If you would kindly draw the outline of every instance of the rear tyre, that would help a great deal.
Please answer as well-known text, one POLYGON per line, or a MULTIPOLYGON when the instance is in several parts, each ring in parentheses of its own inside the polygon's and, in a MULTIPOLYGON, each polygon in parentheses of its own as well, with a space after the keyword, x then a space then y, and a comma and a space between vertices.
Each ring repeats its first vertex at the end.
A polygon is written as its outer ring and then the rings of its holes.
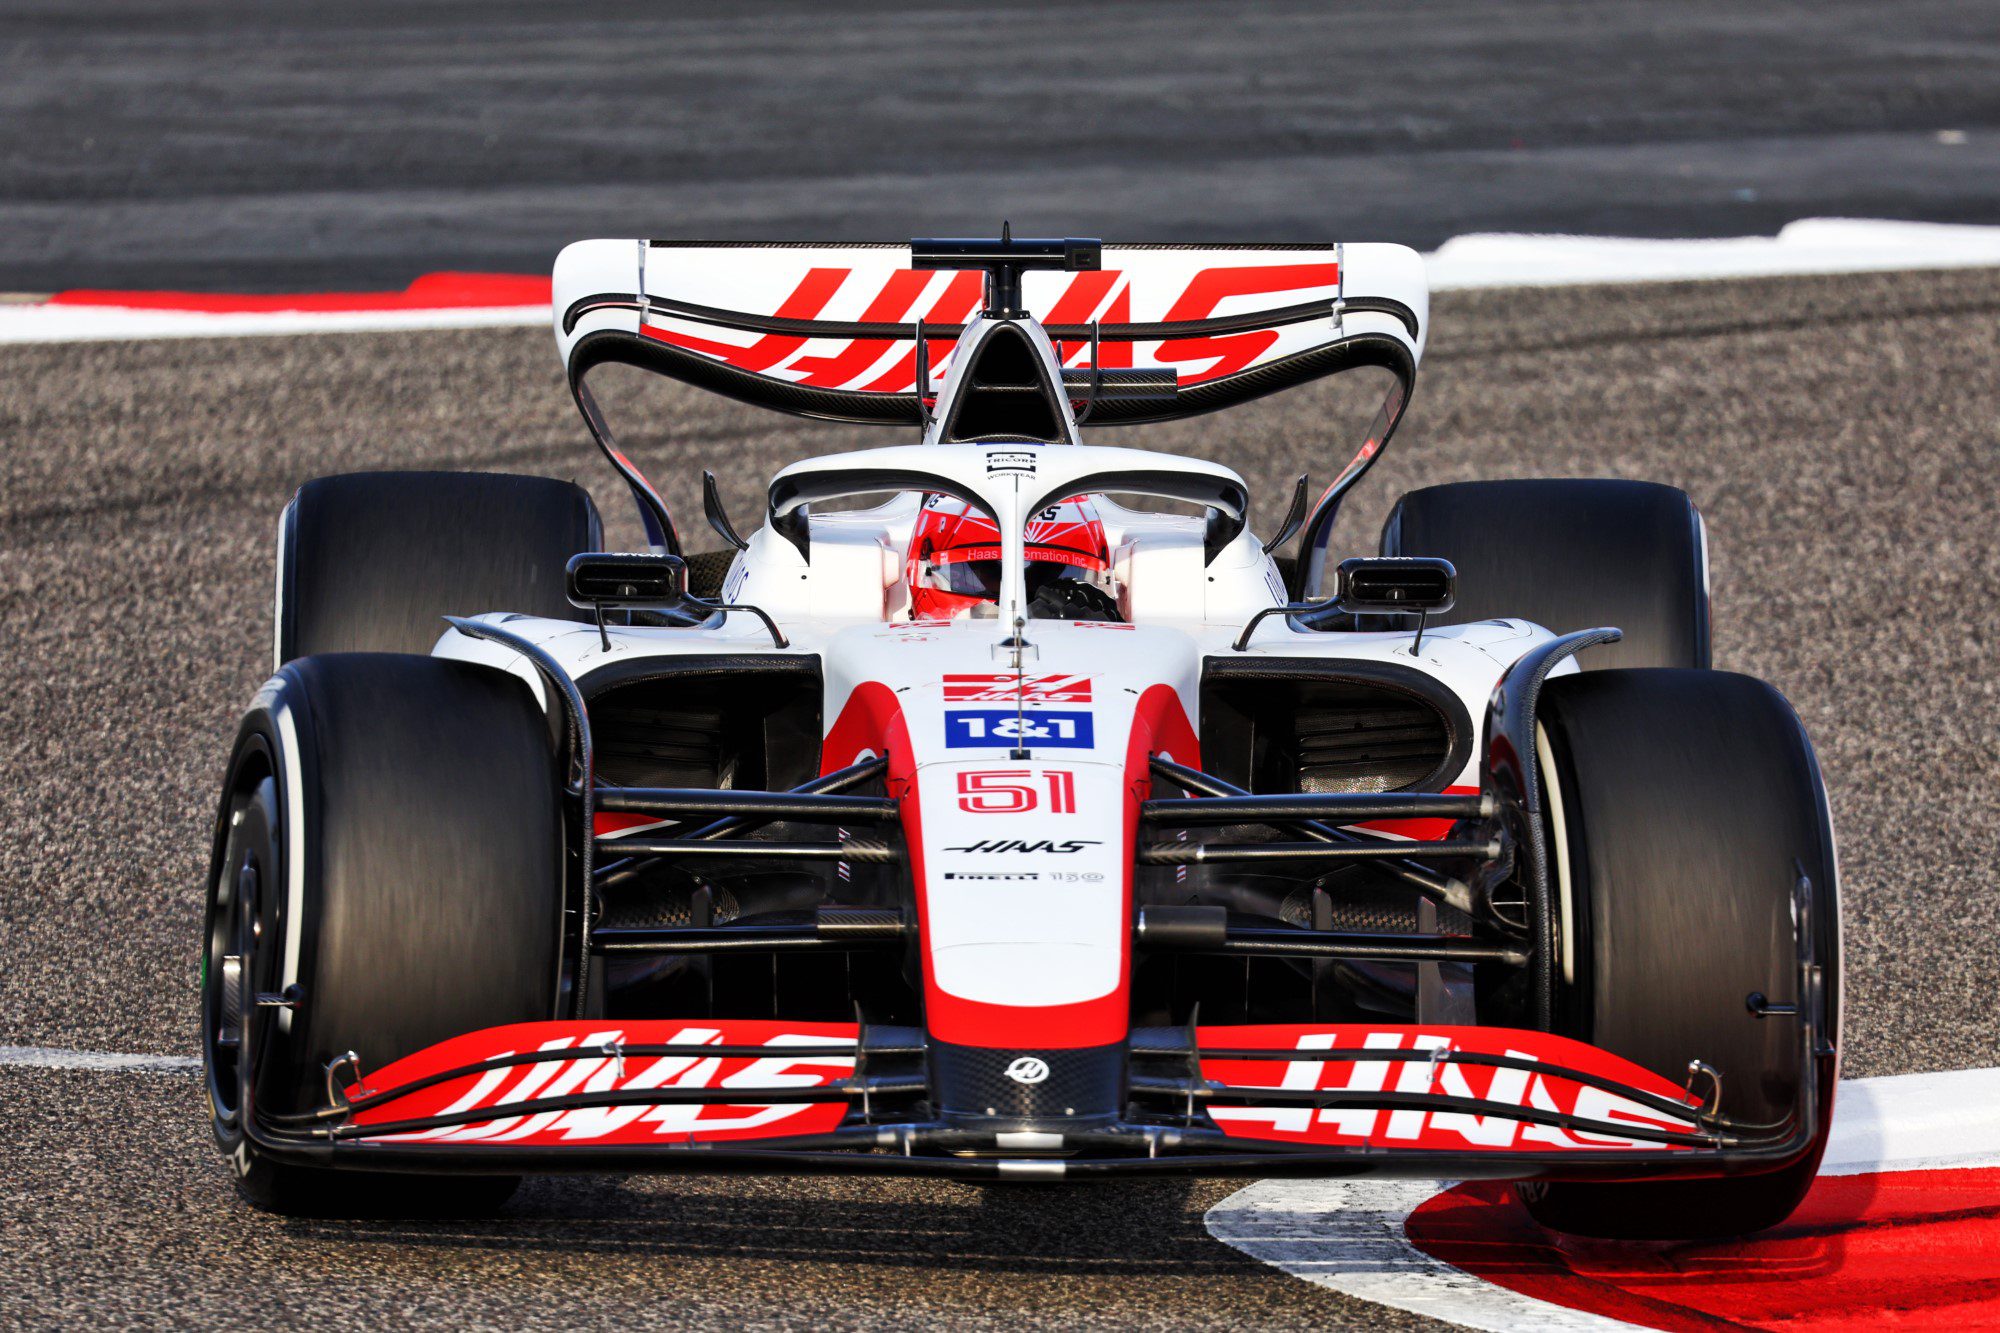
MULTIPOLYGON (((1731 672, 1632 669, 1551 679, 1537 712, 1547 751, 1544 771, 1558 889, 1566 906, 1557 993, 1557 1031, 1613 1052, 1679 1085, 1697 1058, 1721 1072, 1723 1114, 1741 1121, 1773 1123, 1796 1111, 1804 1086, 1797 1018, 1755 1015, 1748 997, 1759 992, 1773 1004, 1800 1003, 1792 892, 1801 870, 1812 883, 1814 940, 1824 979, 1819 1031, 1830 1045, 1838 1040, 1839 951, 1836 870, 1828 808, 1813 750, 1791 706, 1769 685, 1731 672)), ((1701 1180, 1625 1183, 1535 1182, 1519 1189, 1531 1215, 1550 1229, 1605 1238, 1658 1239, 1744 1234, 1776 1225, 1792 1212, 1811 1185, 1830 1125, 1837 1060, 1818 1058, 1818 1137, 1799 1160, 1775 1172, 1701 1180)))
POLYGON ((467 663, 392 654, 332 654, 290 662, 260 692, 243 720, 219 814, 209 889, 202 991, 204 1051, 216 1136, 251 1204, 283 1213, 394 1215, 480 1212, 506 1201, 516 1178, 430 1178, 318 1169, 272 1158, 246 1134, 245 1117, 307 1113, 324 1103, 327 1061, 352 1049, 364 1072, 468 1030, 554 1017, 559 983, 564 844, 560 778, 544 718, 527 688, 512 675, 467 663), (292 1011, 255 1005, 256 994, 283 995, 291 983, 299 988, 292 1011))
POLYGON ((1381 554, 1446 557, 1457 568, 1456 603, 1448 618, 1454 624, 1508 616, 1532 621, 1560 634, 1604 625, 1622 628, 1625 638, 1577 659, 1587 669, 1630 667, 1708 667, 1711 660, 1705 531, 1698 512, 1686 493, 1665 485, 1623 480, 1518 480, 1448 484, 1413 491, 1400 498, 1384 526, 1381 554))
POLYGON ((328 476, 305 484, 287 507, 280 524, 276 659, 279 664, 315 653, 358 651, 426 653, 444 632, 441 616, 503 611, 560 619, 578 617, 566 595, 566 563, 572 555, 602 547, 601 521, 587 491, 573 484, 534 476, 441 472, 379 472, 328 476))

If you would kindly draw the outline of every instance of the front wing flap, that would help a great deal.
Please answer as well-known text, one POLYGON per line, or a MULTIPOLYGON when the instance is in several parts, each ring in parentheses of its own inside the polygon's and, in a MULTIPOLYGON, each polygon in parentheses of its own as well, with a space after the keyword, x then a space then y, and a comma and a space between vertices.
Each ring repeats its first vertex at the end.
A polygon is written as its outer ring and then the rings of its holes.
POLYGON ((1699 1102, 1650 1071, 1587 1044, 1546 1033, 1460 1026, 1412 1027, 1361 1025, 1267 1025, 1199 1028, 1201 1075, 1242 1100, 1233 1104, 1208 1103, 1208 1113, 1225 1136, 1304 1145, 1489 1152, 1602 1149, 1689 1151, 1702 1133, 1699 1102), (1565 1127, 1565 1122, 1602 1126, 1606 1133, 1565 1127), (1272 1104, 1257 1104, 1266 1094, 1284 1098, 1272 1104), (1263 1052, 1288 1052, 1281 1062, 1263 1052))
POLYGON ((1153 1172, 1454 1175, 1472 1177, 1708 1175, 1776 1169, 1797 1159, 1815 1134, 1810 1094, 1793 1120, 1774 1126, 1734 1126, 1693 1093, 1608 1052, 1544 1032, 1478 1027, 1312 1024, 1138 1029, 1127 1047, 1129 1101, 1123 1115, 1073 1123, 983 1124, 938 1114, 930 1099, 923 1033, 911 1028, 747 1020, 622 1021, 524 1023, 465 1034, 329 1088, 329 1104, 307 1115, 266 1119, 254 1130, 260 1149, 320 1165, 432 1171, 760 1169, 774 1171, 848 1170, 1008 1176, 1153 1172))
POLYGON ((466 1034, 396 1061, 348 1090, 357 1136, 370 1141, 533 1145, 725 1142, 823 1132, 838 1127, 848 1108, 844 1095, 816 1101, 710 1101, 737 1090, 767 1090, 795 1098, 801 1091, 845 1083, 854 1071, 857 1025, 732 1020, 720 1022, 631 1021, 616 1023, 551 1022, 520 1024, 466 1034), (561 1104, 494 1119, 496 1109, 561 1104))

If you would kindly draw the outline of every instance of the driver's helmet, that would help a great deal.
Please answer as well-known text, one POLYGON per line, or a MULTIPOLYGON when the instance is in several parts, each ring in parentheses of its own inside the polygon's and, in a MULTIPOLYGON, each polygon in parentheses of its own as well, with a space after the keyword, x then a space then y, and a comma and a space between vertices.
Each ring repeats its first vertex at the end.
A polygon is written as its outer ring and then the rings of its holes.
MULTIPOLYGON (((916 620, 949 620, 965 614, 995 615, 1001 576, 1001 546, 994 519, 955 498, 934 493, 927 495, 910 544, 906 575, 911 597, 911 617, 916 620)), ((1060 580, 1106 579, 1110 560, 1102 523, 1086 497, 1074 496, 1041 510, 1029 523, 1025 534, 1026 594, 1031 601, 1060 580)))

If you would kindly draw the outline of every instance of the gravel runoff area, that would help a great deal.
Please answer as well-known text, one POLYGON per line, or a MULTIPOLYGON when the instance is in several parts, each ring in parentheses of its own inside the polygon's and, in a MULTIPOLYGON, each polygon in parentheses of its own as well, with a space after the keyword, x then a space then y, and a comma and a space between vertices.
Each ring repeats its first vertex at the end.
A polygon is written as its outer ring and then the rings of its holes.
MULTIPOLYGON (((1399 491, 1431 481, 1540 474, 1642 476, 1686 487, 1711 524, 1719 665, 1769 677, 1795 702, 1820 747, 1842 840, 1848 959, 1846 1073, 1858 1076, 2000 1064, 2000 900, 1989 889, 2000 821, 1995 652, 2000 649, 2000 383, 1994 375, 2000 271, 1453 295, 1434 306, 1436 334, 1408 423, 1343 520, 1343 543, 1362 551, 1399 491)), ((0 665, 0 1045, 193 1053, 197 921, 212 802, 237 712, 268 670, 273 521, 292 488, 315 474, 355 468, 494 468, 583 477, 614 514, 620 497, 569 406, 546 332, 521 330, 0 348, 0 590, 8 641, 0 665)), ((1384 1314, 1261 1267, 1206 1238, 1200 1216, 1233 1186, 1209 1181, 1036 1188, 897 1181, 586 1178, 531 1182, 502 1219, 468 1224, 289 1222, 249 1213, 228 1188, 190 1075, 0 1068, 1 1324, 261 1318, 346 1326, 405 1317, 482 1324, 639 1321, 818 1326, 1055 1321, 1071 1325, 1389 1323, 1384 1314)), ((699 525, 698 469, 715 467, 743 516, 762 476, 799 454, 866 443, 866 437, 674 390, 666 394, 665 439, 638 450, 688 525, 699 525)), ((1208 453, 1248 475, 1268 526, 1297 471, 1331 474, 1352 404, 1322 386, 1213 418, 1121 436, 1119 441, 1208 453)))

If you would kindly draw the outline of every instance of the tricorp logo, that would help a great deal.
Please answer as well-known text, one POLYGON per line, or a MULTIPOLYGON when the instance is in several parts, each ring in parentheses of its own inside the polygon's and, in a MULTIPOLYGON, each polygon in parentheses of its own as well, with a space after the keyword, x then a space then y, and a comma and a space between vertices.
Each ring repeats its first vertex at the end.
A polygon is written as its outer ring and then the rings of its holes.
POLYGON ((1036 455, 1030 450, 1020 449, 1016 450, 989 450, 986 454, 986 469, 989 475, 1008 474, 1019 474, 1034 475, 1037 467, 1036 455))

